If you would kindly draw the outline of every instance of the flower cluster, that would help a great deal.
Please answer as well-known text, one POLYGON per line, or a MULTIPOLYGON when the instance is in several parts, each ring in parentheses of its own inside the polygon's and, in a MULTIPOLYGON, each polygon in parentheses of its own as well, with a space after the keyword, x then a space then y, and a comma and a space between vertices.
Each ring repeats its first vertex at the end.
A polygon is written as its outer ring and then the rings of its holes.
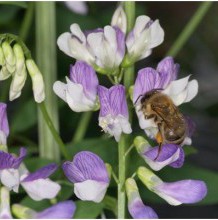
MULTIPOLYGON (((27 77, 27 71, 31 78, 34 98, 37 103, 41 103, 45 98, 44 83, 42 75, 34 61, 30 58, 26 58, 22 47, 20 43, 15 43, 12 47, 8 41, 4 39, 0 39, 1 41, 4 40, 0 47, 0 81, 8 79, 10 77, 12 77, 11 85, 10 86, 9 97, 10 101, 17 99, 21 94, 23 88, 25 84, 27 77)), ((9 35, 5 37, 10 37, 9 35)))
MULTIPOLYGON (((128 88, 121 84, 123 74, 127 74, 126 69, 136 62, 149 56, 154 48, 161 44, 164 38, 164 32, 160 25, 158 20, 153 21, 149 17, 144 15, 137 17, 133 28, 127 34, 127 18, 123 8, 119 5, 112 18, 111 24, 94 30, 82 31, 78 24, 71 24, 69 32, 61 34, 57 41, 58 47, 69 56, 76 59, 75 64, 70 66, 70 76, 66 78, 66 84, 59 81, 54 83, 53 89, 56 94, 69 105, 74 112, 96 111, 100 107, 98 122, 103 131, 114 137, 118 143, 122 134, 131 134, 132 130, 130 122, 126 95, 128 90, 139 121, 139 126, 144 131, 147 138, 156 139, 160 146, 151 146, 145 138, 140 136, 136 137, 133 144, 139 154, 152 170, 158 171, 168 165, 174 168, 179 168, 183 166, 185 157, 183 146, 191 144, 191 137, 195 127, 193 122, 188 116, 180 116, 185 130, 182 134, 181 142, 166 141, 161 133, 164 129, 168 129, 169 134, 173 137, 174 133, 160 112, 156 111, 150 105, 151 117, 147 116, 143 110, 143 100, 153 92, 157 92, 168 99, 174 111, 181 115, 177 107, 192 100, 198 94, 198 80, 189 80, 191 75, 178 80, 179 66, 172 57, 167 57, 160 61, 156 69, 149 67, 139 70, 134 85, 128 88), (107 76, 114 85, 109 88, 99 84, 97 73, 107 76), (165 127, 159 127, 164 121, 165 127)), ((104 162, 96 155, 87 151, 77 153, 72 162, 68 161, 63 164, 62 168, 69 181, 74 183, 74 194, 82 200, 88 201, 101 202, 109 185, 110 175, 104 162)), ((204 182, 200 180, 182 180, 170 183, 164 182, 150 170, 144 167, 139 167, 135 173, 147 188, 165 200, 171 205, 189 204, 201 201, 207 195, 207 188, 204 182)), ((128 178, 125 183, 129 212, 133 218, 159 218, 152 208, 144 204, 140 196, 136 182, 133 178, 128 178)), ((159 109, 164 110, 165 115, 169 114, 167 107, 156 100, 159 109)), ((171 119, 170 123, 175 123, 171 119)))

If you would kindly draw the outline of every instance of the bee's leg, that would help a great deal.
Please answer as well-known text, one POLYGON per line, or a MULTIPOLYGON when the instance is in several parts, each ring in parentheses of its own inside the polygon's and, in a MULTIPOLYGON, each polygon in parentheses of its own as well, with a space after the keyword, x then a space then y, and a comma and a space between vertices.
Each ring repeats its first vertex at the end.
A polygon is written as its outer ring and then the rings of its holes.
POLYGON ((161 152, 163 140, 163 138, 160 131, 160 126, 158 126, 159 130, 156 136, 156 140, 158 143, 159 144, 158 153, 155 159, 154 158, 155 162, 159 156, 161 152))

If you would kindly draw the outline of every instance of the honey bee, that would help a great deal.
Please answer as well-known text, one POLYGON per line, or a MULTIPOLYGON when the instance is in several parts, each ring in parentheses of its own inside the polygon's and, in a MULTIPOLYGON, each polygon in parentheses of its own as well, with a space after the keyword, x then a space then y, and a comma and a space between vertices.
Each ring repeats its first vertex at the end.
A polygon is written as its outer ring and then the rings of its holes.
POLYGON ((174 104, 170 97, 165 94, 161 93, 160 89, 155 89, 148 92, 142 96, 141 101, 141 107, 140 111, 142 111, 145 119, 153 119, 158 128, 158 132, 156 136, 156 140, 159 145, 158 153, 155 159, 157 159, 161 151, 162 144, 181 144, 184 140, 186 136, 187 132, 187 127, 185 118, 179 110, 174 104))

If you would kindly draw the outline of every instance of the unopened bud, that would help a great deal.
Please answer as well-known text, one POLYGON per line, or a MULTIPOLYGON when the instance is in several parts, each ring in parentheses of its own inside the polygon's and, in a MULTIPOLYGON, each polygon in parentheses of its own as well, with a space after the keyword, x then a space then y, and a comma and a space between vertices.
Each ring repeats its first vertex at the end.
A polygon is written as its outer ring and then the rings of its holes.
POLYGON ((2 48, 6 62, 6 66, 8 70, 10 73, 14 73, 14 72, 16 68, 16 59, 12 48, 8 42, 6 41, 2 43, 2 48))
POLYGON ((21 95, 21 91, 25 83, 27 76, 25 63, 25 59, 22 48, 19 44, 15 44, 13 48, 14 53, 16 58, 16 71, 13 75, 13 77, 10 88, 10 93, 9 97, 10 101, 11 101, 17 98, 21 95))
POLYGON ((31 219, 35 218, 35 217, 37 213, 33 210, 29 208, 22 205, 17 204, 13 204, 15 205, 12 205, 12 212, 17 218, 24 219, 31 219))
POLYGON ((137 175, 144 185, 146 185, 149 190, 153 191, 153 188, 157 185, 163 182, 159 177, 152 172, 152 171, 145 167, 139 167, 137 171, 137 175))
POLYGON ((26 59, 26 64, 27 68, 32 80, 32 85, 34 96, 34 98, 37 103, 41 103, 45 98, 45 94, 44 83, 42 75, 34 61, 32 59, 28 59, 27 61, 26 59))
POLYGON ((5 59, 2 47, 0 45, 0 66, 6 65, 5 64, 5 59))
POLYGON ((117 27, 121 30, 122 30, 123 33, 126 33, 127 27, 127 18, 125 13, 122 7, 123 6, 119 6, 115 11, 112 17, 111 25, 117 27))
POLYGON ((12 219, 12 217, 10 209, 10 197, 9 190, 5 187, 1 187, 0 194, 0 219, 12 219))

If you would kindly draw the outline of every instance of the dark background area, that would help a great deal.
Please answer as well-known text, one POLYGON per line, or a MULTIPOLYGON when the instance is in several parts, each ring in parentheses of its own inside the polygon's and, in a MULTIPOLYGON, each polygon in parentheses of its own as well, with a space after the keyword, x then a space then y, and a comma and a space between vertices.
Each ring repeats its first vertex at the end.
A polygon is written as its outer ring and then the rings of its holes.
MULTIPOLYGON (((194 120, 197 126, 193 139, 193 146, 196 152, 187 156, 185 166, 179 170, 167 168, 159 173, 165 181, 177 180, 184 178, 197 178, 204 179, 209 187, 209 191, 208 198, 199 204, 185 206, 173 207, 167 204, 146 189, 140 184, 140 190, 145 204, 153 207, 158 214, 160 218, 218 218, 218 121, 218 45, 217 41, 218 37, 218 3, 214 2, 212 6, 195 32, 176 56, 175 61, 180 64, 180 68, 179 78, 192 74, 192 78, 198 79, 199 85, 199 95, 190 103, 188 103, 181 107, 183 113, 191 116, 194 120)), ((161 45, 154 49, 152 55, 136 64, 136 71, 144 67, 150 66, 155 68, 160 60, 165 57, 167 52, 177 38, 200 4, 200 2, 136 2, 136 16, 145 14, 154 19, 158 19, 165 32, 165 40, 161 45)), ((37 121, 36 106, 30 97, 31 87, 30 79, 25 87, 22 95, 18 100, 8 103, 8 113, 11 130, 9 144, 12 146, 28 145, 32 156, 37 155, 37 121)), ((69 28, 72 23, 78 23, 82 29, 91 29, 104 26, 110 23, 111 17, 117 5, 117 2, 87 2, 89 10, 87 15, 79 15, 69 10, 63 2, 57 2, 56 18, 57 22, 57 38, 61 33, 69 31, 69 28)), ((15 34, 19 34, 21 23, 26 9, 12 5, 0 5, 0 33, 9 32, 15 34)), ((65 142, 70 142, 79 120, 81 114, 72 112, 62 100, 58 100, 59 106, 61 135, 65 142)), ((102 143, 96 139, 102 135, 97 122, 99 112, 95 112, 87 130, 86 137, 84 142, 71 147, 73 152, 83 149, 85 141, 90 147, 102 143)), ((66 75, 68 75, 69 65, 76 62, 57 49, 58 80, 63 80, 66 75)), ((106 161, 116 161, 116 147, 116 143, 110 140, 106 149, 99 147, 93 150, 102 155, 106 161), (108 152, 99 152, 105 150, 108 152)), ((26 42, 34 55, 36 46, 35 43, 35 33, 34 20, 26 42)), ((8 101, 8 95, 9 81, 0 82, 0 101, 8 101)), ((143 133, 139 128, 136 116, 134 116, 133 131, 133 135, 138 135, 143 133)), ((140 159, 133 153, 130 159, 130 166, 137 164, 140 159)), ((100 76, 100 82, 105 85, 111 86, 105 77, 100 76)), ((109 190, 109 194, 116 195, 116 189, 113 185, 109 190)), ((13 196, 14 201, 20 201, 20 198, 13 196)), ((110 213, 105 213, 110 217, 114 216, 110 213)))

